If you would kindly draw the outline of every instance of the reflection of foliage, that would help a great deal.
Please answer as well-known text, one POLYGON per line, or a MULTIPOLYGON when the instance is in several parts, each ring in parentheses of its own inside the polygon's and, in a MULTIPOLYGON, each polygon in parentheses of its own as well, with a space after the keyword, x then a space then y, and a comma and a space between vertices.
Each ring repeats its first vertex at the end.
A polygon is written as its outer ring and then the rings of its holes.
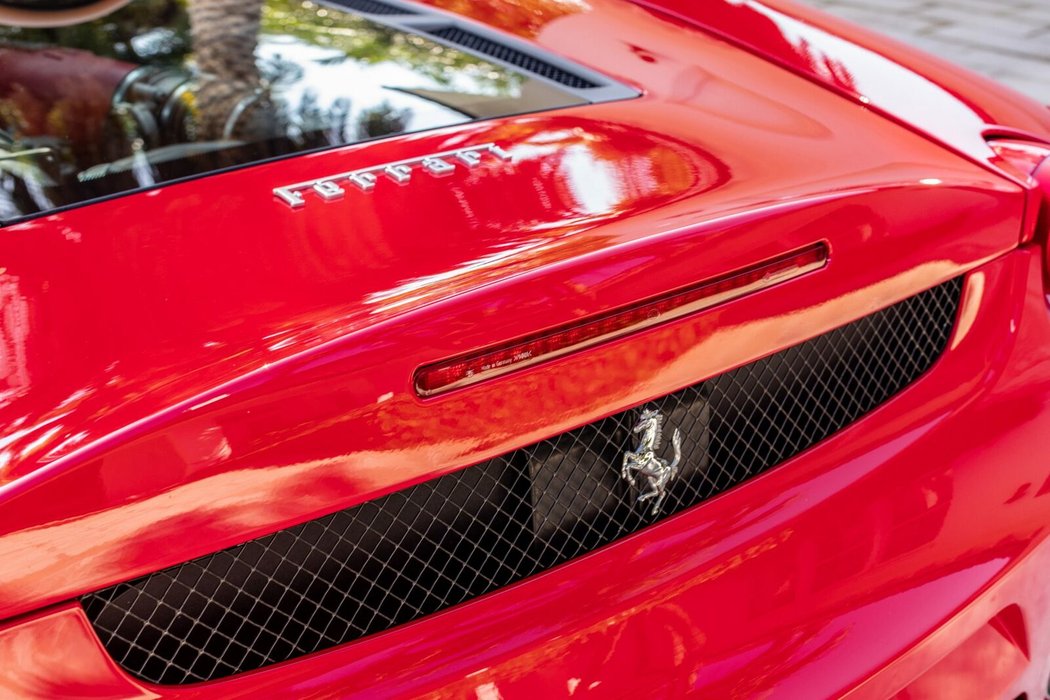
POLYGON ((10 157, 3 143, 0 141, 0 222, 17 216, 21 213, 18 207, 14 205, 13 197, 4 195, 24 188, 23 183, 39 183, 52 184, 46 173, 27 159, 22 159, 10 157))
MULTIPOLYGON (((412 95, 412 88, 443 88, 435 91, 510 98, 523 87, 524 76, 465 52, 311 0, 135 0, 106 16, 72 26, 52 28, 0 27, 0 66, 0 101, 0 145, 6 150, 49 149, 47 159, 6 161, 0 169, 0 205, 5 219, 152 182, 282 154, 402 133, 407 129, 461 121, 464 117, 435 98, 418 111, 412 108, 430 98, 412 95), (330 85, 344 71, 352 77, 341 94, 330 85), (138 177, 139 161, 149 177, 138 177), (336 66, 330 71, 318 67, 318 63, 336 66), (244 142, 229 148, 225 141, 244 142)), ((557 7, 582 0, 549 0, 557 7)))
POLYGON ((397 110, 386 101, 365 110, 358 117, 357 135, 359 139, 375 138, 403 132, 406 128, 410 112, 406 110, 397 110))
POLYGON ((327 9, 309 1, 271 0, 263 8, 263 33, 290 35, 319 46, 330 47, 356 60, 370 65, 388 61, 403 65, 444 85, 450 85, 459 75, 502 92, 521 81, 519 77, 505 69, 464 52, 443 46, 419 36, 412 35, 380 25, 361 17, 327 9))
POLYGON ((65 27, 40 29, 0 26, 0 44, 6 42, 77 47, 101 56, 136 62, 149 61, 155 65, 179 63, 190 50, 188 17, 185 8, 186 0, 136 0, 120 10, 97 20, 65 27), (160 33, 150 36, 150 30, 160 33))
POLYGON ((591 7, 583 0, 492 0, 482 3, 475 0, 433 0, 434 5, 452 12, 477 19, 487 24, 504 28, 524 36, 535 37, 546 24, 562 16, 588 11, 591 7))

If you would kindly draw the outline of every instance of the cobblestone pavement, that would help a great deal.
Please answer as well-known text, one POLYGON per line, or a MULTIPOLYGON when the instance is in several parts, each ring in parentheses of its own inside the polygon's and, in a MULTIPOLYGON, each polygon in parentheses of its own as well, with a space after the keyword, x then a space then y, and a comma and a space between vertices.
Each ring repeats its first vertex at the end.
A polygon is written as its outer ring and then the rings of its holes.
POLYGON ((1050 0, 805 0, 813 6, 896 38, 996 79, 1050 105, 1050 0))

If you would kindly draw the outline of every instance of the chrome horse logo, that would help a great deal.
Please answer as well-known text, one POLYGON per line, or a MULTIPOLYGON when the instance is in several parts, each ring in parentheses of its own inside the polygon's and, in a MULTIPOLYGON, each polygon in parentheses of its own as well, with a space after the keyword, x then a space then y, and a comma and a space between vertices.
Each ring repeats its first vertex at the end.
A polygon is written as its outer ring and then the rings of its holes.
POLYGON ((660 449, 662 437, 663 416, 657 411, 647 409, 642 412, 633 432, 641 435, 638 443, 634 451, 627 451, 624 455, 621 475, 633 488, 641 490, 637 477, 644 477, 647 481, 648 490, 638 495, 637 502, 643 502, 655 499, 652 510, 653 515, 658 514, 666 497, 669 484, 677 476, 681 453, 681 433, 676 427, 672 437, 674 460, 670 463, 656 455, 656 450, 660 449))

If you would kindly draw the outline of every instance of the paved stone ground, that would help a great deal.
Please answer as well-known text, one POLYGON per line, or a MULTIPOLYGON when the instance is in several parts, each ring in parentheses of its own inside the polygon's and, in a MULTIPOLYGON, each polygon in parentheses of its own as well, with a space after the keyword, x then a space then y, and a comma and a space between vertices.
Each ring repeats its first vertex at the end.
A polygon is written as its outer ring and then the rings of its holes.
POLYGON ((1050 0, 807 0, 811 4, 828 12, 881 32, 994 78, 1050 105, 1050 0))

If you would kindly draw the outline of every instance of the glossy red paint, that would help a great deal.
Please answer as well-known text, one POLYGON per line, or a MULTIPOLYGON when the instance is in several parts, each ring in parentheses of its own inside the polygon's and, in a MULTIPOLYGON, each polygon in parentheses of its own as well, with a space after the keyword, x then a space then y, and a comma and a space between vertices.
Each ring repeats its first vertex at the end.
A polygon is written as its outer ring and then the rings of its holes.
MULTIPOLYGON (((644 98, 405 136, 226 173, 40 218, 0 231, 0 380, 6 383, 0 417, 0 687, 22 695, 119 697, 284 695, 619 696, 784 694, 922 697, 923 679, 943 659, 995 641, 984 629, 1009 624, 1013 646, 1029 661, 1019 673, 988 680, 1014 693, 1044 687, 1050 651, 1046 465, 1039 449, 1050 423, 1050 328, 1038 247, 1017 248, 1034 184, 1007 176, 990 160, 984 129, 994 121, 1035 132, 1042 122, 1009 94, 928 83, 938 110, 909 130, 823 86, 661 13, 614 0, 565 0, 527 30, 538 41, 644 88, 644 98), (949 352, 926 377, 878 411, 784 466, 691 511, 555 570, 438 615, 323 653, 220 682, 179 689, 146 688, 114 667, 86 623, 74 597, 420 482, 594 420, 792 345, 967 271, 966 298, 949 352), (413 390, 412 373, 421 366, 587 318, 822 241, 834 252, 827 269, 587 351, 422 402, 413 390), (327 174, 494 141, 516 155, 454 179, 415 182, 293 211, 271 197, 273 188, 327 174), (588 27, 595 43, 580 47, 579 27, 588 27)), ((768 17, 772 6, 749 1, 739 7, 768 17)), ((763 29, 789 35, 783 20, 763 29)))
MULTIPOLYGON (((870 115, 867 125, 849 116, 792 155, 779 147, 784 160, 776 173, 758 153, 735 158, 727 147, 718 161, 673 139, 696 128, 693 120, 675 130, 665 114, 663 136, 576 118, 519 120, 516 142, 498 125, 479 127, 484 137, 499 133, 519 157, 515 165, 478 172, 456 198, 439 180, 295 211, 271 199, 270 190, 290 177, 335 171, 329 163, 406 148, 396 141, 254 169, 120 199, 10 229, 5 260, 25 306, 25 392, 2 412, 10 427, 0 559, 17 555, 21 569, 0 582, 0 614, 16 614, 170 564, 455 469, 669 391, 812 336, 958 274, 1017 245, 1022 200, 1020 189, 870 115), (824 271, 617 343, 422 404, 411 385, 417 367, 655 296, 810 244, 826 239, 836 258, 824 271), (828 194, 824 171, 813 181, 809 158, 832 161, 838 128, 885 134, 880 148, 841 165, 837 191, 828 194), (442 212, 440 228, 422 237, 403 196, 442 212), (587 179, 612 172, 602 196, 623 208, 592 211, 587 179), (206 195, 229 180, 244 187, 216 201, 206 195), (678 166, 679 178, 634 179, 633 173, 667 172, 678 166), (535 211, 536 182, 555 206, 535 211), (144 211, 172 212, 161 230, 144 211), (536 223, 564 208, 562 225, 536 223), (646 182, 661 183, 657 191, 631 198, 646 182), (242 214, 262 208, 254 199, 267 203, 264 221, 242 214), (349 211, 360 212, 360 226, 346 226, 349 211), (111 220, 133 222, 113 232, 111 220), (189 207, 201 218, 177 216, 189 207), (180 537, 190 527, 202 537, 180 537)), ((405 140, 423 154, 450 137, 434 134, 405 140)), ((650 113, 643 102, 613 108, 650 113)))
MULTIPOLYGON (((529 38, 575 60, 648 87, 681 77, 681 67, 669 60, 661 44, 652 42, 643 8, 664 20, 674 18, 775 62, 901 124, 978 161, 995 166, 995 159, 981 135, 1005 127, 1042 138, 1050 138, 1050 112, 1046 106, 984 77, 909 46, 792 0, 713 0, 701 3, 694 0, 632 0, 638 7, 630 8, 621 0, 566 0, 562 2, 509 2, 505 0, 477 3, 455 0, 421 0, 437 7, 448 8, 529 38), (535 5, 536 11, 524 13, 521 6, 535 5), (582 34, 592 38, 587 42, 577 41, 582 34), (659 71, 671 73, 663 79, 656 76, 659 71), (611 31, 594 31, 597 26, 611 31)), ((702 76, 706 67, 702 64, 693 67, 702 76)))
POLYGON ((1005 608, 900 692, 892 697, 899 699, 948 697, 959 698, 1011 697, 1007 694, 1032 661, 1027 646, 1027 633, 1023 614, 1015 603, 1005 608))
MULTIPOLYGON (((224 681, 179 689, 144 687, 113 669, 76 605, 20 621, 0 634, 0 645, 24 644, 26 664, 6 676, 7 685, 45 697, 66 694, 88 677, 110 697, 205 697, 377 695, 469 697, 497 691, 504 697, 565 695, 673 697, 695 693, 708 698, 775 693, 781 696, 883 698, 908 687, 908 697, 935 697, 919 679, 953 653, 966 655, 988 624, 1007 630, 1016 652, 1033 661, 1050 659, 1050 627, 1038 624, 1050 611, 1044 573, 1050 561, 1045 499, 1050 493, 1047 470, 1037 445, 1050 414, 1044 398, 1050 386, 1050 318, 1042 298, 1038 255, 1022 250, 988 264, 970 274, 960 323, 949 354, 910 390, 847 430, 776 470, 699 507, 566 566, 444 613, 337 649, 224 681), (64 649, 77 656, 82 675, 62 672, 63 657, 39 648, 55 644, 57 624, 64 649)), ((1013 692, 1042 687, 1046 663, 1036 663, 990 675, 992 685, 972 687, 972 697, 988 697, 988 688, 1013 692)))

